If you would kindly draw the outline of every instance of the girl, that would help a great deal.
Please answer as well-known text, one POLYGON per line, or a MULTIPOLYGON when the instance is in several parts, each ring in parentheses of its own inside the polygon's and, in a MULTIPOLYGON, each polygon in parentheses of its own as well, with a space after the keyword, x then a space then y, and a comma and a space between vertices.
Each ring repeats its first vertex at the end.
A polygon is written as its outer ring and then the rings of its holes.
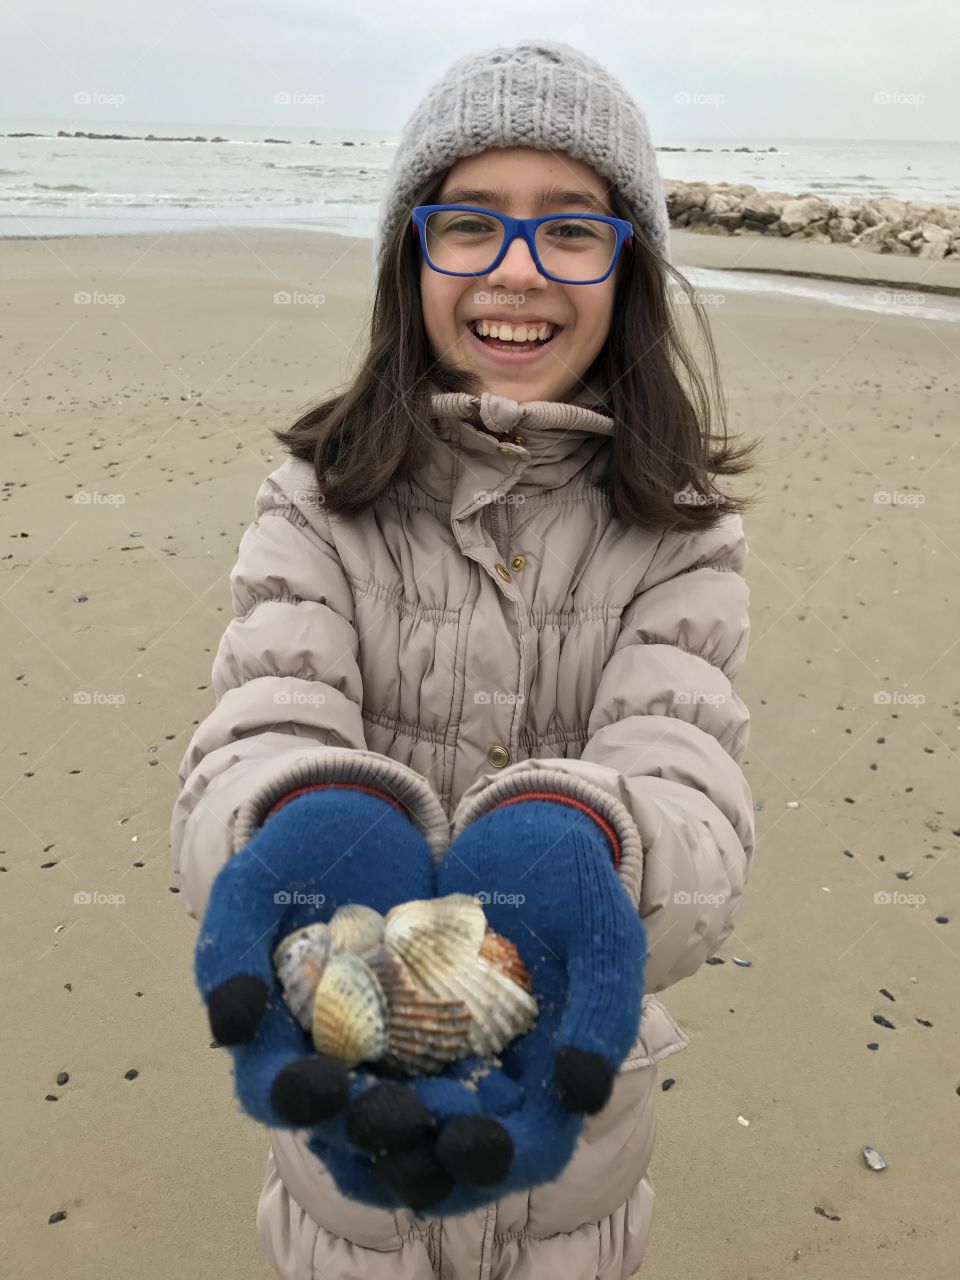
POLYGON ((754 849, 753 802, 741 769, 750 715, 731 685, 744 660, 749 628, 742 507, 713 487, 711 477, 747 472, 754 445, 736 449, 710 431, 710 397, 670 315, 668 275, 686 291, 717 372, 706 324, 687 283, 667 264, 667 211, 645 118, 623 88, 596 63, 563 43, 530 42, 461 59, 429 93, 403 131, 378 225, 376 293, 369 354, 354 383, 278 435, 292 456, 263 482, 230 579, 234 611, 212 669, 217 706, 197 730, 183 759, 170 839, 189 914, 202 923, 196 971, 218 1040, 233 1047, 240 1101, 272 1127, 257 1221, 261 1244, 279 1277, 380 1280, 626 1280, 642 1263, 651 1219, 656 1064, 689 1042, 655 994, 694 972, 732 931, 754 849), (541 1019, 469 1106, 447 1106, 449 1082, 356 1095, 331 1060, 298 1058, 268 987, 279 900, 289 929, 297 897, 377 906, 454 891, 477 892, 493 927, 514 941, 541 997, 541 1019))

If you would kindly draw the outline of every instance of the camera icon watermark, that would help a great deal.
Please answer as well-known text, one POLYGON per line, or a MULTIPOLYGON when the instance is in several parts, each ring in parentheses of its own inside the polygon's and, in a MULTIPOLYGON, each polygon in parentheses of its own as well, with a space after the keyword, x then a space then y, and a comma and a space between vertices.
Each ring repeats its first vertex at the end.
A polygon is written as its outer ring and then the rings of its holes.
POLYGON ((516 893, 505 893, 497 891, 476 891, 473 896, 482 905, 496 905, 519 906, 525 904, 526 898, 524 894, 516 893))
POLYGON ((125 895, 117 893, 105 893, 98 891, 77 891, 73 896, 74 905, 104 905, 118 907, 125 902, 125 895))
POLYGON ((922 894, 913 894, 896 891, 879 891, 873 894, 873 900, 876 905, 893 905, 918 906, 923 904, 926 900, 926 896, 922 894))
POLYGON ((282 890, 274 892, 273 899, 275 905, 294 905, 299 906, 304 905, 312 907, 322 907, 326 901, 325 895, 321 893, 307 893, 297 890, 287 891, 282 890))

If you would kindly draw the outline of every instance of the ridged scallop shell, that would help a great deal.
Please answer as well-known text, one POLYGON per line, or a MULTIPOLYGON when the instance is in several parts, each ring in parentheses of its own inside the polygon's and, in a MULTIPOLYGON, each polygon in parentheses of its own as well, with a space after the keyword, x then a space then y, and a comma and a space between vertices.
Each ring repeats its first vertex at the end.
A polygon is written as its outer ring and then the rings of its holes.
POLYGON ((361 958, 349 952, 332 955, 316 988, 313 1011, 312 1032, 313 1043, 318 1052, 329 1054, 353 1066, 363 1061, 374 1061, 381 1058, 387 1047, 387 1007, 385 997, 373 972, 361 958))
POLYGON ((273 963, 285 1000, 299 1023, 307 1031, 311 1030, 315 990, 328 963, 332 947, 330 931, 326 924, 315 923, 289 934, 278 944, 273 953, 273 963))
MULTIPOLYGON (((404 962, 411 983, 424 998, 445 1004, 463 1003, 469 1014, 467 1051, 456 1056, 496 1054, 517 1036, 527 1031, 536 1019, 538 1009, 534 997, 498 965, 481 954, 489 930, 481 903, 469 895, 456 893, 445 898, 410 902, 393 908, 386 916, 384 945, 404 962)), ((507 954, 507 948, 492 944, 499 958, 507 954)), ((520 964, 518 955, 512 963, 514 969, 520 964)))
POLYGON ((373 908, 360 904, 349 903, 340 906, 334 913, 328 925, 334 949, 341 952, 349 951, 358 954, 382 941, 384 929, 384 917, 373 908))

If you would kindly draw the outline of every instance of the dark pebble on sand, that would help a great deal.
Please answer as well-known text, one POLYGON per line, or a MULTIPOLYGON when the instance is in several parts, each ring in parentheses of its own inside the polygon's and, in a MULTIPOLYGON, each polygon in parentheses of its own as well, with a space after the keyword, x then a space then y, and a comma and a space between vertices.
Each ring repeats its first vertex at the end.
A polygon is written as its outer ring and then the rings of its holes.
POLYGON ((851 804, 855 804, 856 802, 853 798, 849 797, 844 797, 844 801, 847 803, 851 804))
POLYGON ((139 1073, 137 1069, 130 1069, 125 1073, 124 1078, 128 1080, 132 1080, 138 1077, 139 1073))
POLYGON ((57 1101, 59 1096, 47 1093, 44 1100, 49 1101, 57 1101))
POLYGON ((59 1073, 57 1077, 57 1084, 62 1086, 66 1084, 69 1079, 69 1074, 65 1071, 59 1073))
POLYGON ((40 865, 40 869, 48 869, 58 864, 56 861, 50 861, 44 863, 40 865))
POLYGON ((879 1042, 869 1042, 866 1047, 870 1050, 875 1051, 879 1049, 879 1042))
POLYGON ((911 871, 901 871, 896 873, 897 878, 904 880, 908 880, 912 878, 913 872, 911 871))
POLYGON ((706 964, 711 965, 719 965, 725 963, 724 958, 716 956, 707 957, 706 964))
POLYGON ((662 1081, 661 1087, 663 1091, 668 1091, 676 1083, 675 1078, 668 1078, 662 1081))
POLYGON ((894 1024, 880 1014, 873 1015, 873 1020, 876 1024, 889 1029, 895 1029, 894 1024))
POLYGON ((878 989, 881 994, 890 1000, 895 1002, 895 997, 885 988, 878 989))
POLYGON ((66 1211, 61 1211, 53 1212, 49 1217, 48 1224, 53 1224, 65 1219, 67 1215, 66 1211))
POLYGON ((821 1206, 818 1205, 814 1207, 816 1213, 832 1221, 837 1222, 841 1220, 839 1216, 829 1213, 821 1206))
POLYGON ((68 983, 70 982, 64 984, 64 989, 68 991, 68 992, 72 992, 72 983, 68 983))
POLYGON ((933 1025, 932 1022, 922 1018, 917 1017, 916 1020, 919 1024, 932 1029, 933 1025))
POLYGON ((843 852, 844 856, 852 858, 855 856, 852 851, 848 849, 844 849, 843 852))
POLYGON ((937 924, 944 924, 949 923, 949 918, 945 916, 938 916, 934 918, 937 924))
POLYGON ((883 736, 876 738, 876 742, 880 744, 884 744, 886 740, 884 736, 883 736))
POLYGON ((176 894, 180 892, 180 888, 176 886, 169 886, 169 891, 176 894))

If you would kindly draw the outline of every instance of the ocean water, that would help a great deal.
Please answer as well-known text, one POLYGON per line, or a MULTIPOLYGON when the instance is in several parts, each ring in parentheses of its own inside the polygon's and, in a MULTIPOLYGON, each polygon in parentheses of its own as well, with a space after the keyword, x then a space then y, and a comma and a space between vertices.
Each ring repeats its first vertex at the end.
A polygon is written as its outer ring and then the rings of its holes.
MULTIPOLYGON (((54 136, 30 138, 0 137, 0 237, 154 231, 244 225, 301 227, 360 237, 371 236, 399 133, 157 124, 85 124, 87 131, 225 138, 222 142, 173 142, 60 138, 57 129, 73 132, 80 126, 70 122, 0 121, 0 133, 35 132, 54 136)), ((960 204, 960 147, 947 143, 761 139, 753 140, 672 139, 666 146, 685 146, 687 151, 659 150, 657 159, 664 178, 752 184, 762 190, 807 191, 838 199, 884 194, 925 201, 960 204)))

